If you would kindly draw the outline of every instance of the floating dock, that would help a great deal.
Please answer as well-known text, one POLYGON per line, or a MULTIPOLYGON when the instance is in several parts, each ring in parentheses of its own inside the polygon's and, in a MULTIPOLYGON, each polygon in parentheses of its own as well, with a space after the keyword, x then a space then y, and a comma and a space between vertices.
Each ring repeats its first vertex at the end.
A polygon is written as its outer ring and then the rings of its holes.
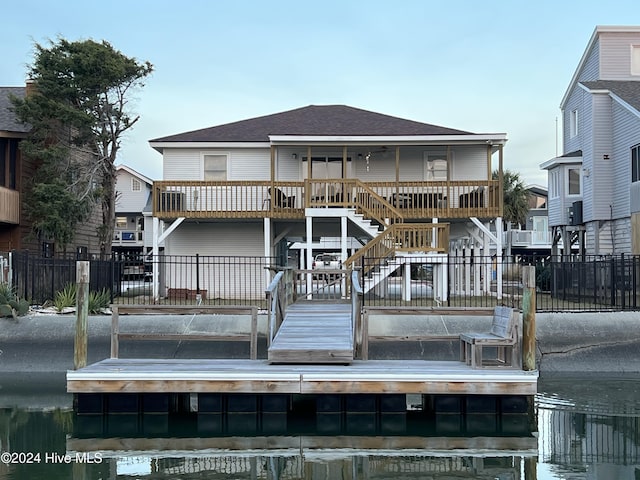
POLYGON ((319 394, 323 393, 346 394, 362 393, 381 394, 393 393, 414 394, 447 394, 536 395, 538 371, 531 372, 509 369, 473 369, 461 362, 409 360, 380 360, 354 361, 349 365, 280 365, 261 360, 160 359, 107 359, 81 369, 67 372, 67 392, 72 393, 243 393, 263 394, 274 393, 299 394, 319 394))

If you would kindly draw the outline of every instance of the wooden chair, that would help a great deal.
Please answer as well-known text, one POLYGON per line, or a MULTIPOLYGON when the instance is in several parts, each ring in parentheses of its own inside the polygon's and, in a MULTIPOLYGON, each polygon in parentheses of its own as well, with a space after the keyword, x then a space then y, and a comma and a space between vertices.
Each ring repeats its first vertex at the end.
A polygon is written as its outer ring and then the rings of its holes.
POLYGON ((494 310, 491 331, 484 333, 464 333, 460 335, 460 360, 474 368, 480 368, 487 366, 521 367, 518 328, 519 312, 509 307, 497 306, 494 310), (495 347, 497 356, 485 365, 483 357, 483 347, 495 347))
POLYGON ((288 196, 278 188, 273 189, 269 188, 268 191, 271 198, 274 206, 280 208, 294 208, 295 204, 295 196, 288 196))

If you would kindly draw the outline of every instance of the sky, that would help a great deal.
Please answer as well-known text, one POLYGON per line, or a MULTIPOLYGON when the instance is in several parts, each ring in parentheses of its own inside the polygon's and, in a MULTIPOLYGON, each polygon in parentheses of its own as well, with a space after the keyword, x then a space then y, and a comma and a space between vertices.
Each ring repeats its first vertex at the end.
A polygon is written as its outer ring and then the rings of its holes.
POLYGON ((559 104, 596 26, 640 24, 639 0, 610 0, 605 3, 588 0, 445 0, 324 0, 320 1, 198 0, 111 0, 105 3, 92 0, 24 0, 5 3, 0 10, 3 25, 0 31, 0 86, 23 86, 33 57, 35 43, 43 45, 60 37, 70 40, 106 40, 124 55, 152 63, 155 71, 131 99, 131 107, 141 118, 123 138, 118 160, 154 180, 162 177, 162 156, 148 145, 152 139, 311 105, 342 104, 408 119, 476 133, 507 133, 508 142, 504 150, 504 168, 519 173, 525 183, 547 186, 547 176, 538 165, 562 152, 559 104))

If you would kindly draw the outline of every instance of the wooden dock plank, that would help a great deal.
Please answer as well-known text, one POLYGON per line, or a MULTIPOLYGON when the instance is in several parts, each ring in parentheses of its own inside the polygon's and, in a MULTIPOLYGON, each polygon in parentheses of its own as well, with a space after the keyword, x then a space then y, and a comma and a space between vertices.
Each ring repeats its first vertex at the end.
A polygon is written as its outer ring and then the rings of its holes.
POLYGON ((349 365, 313 364, 298 365, 272 364, 264 360, 226 359, 222 360, 202 359, 185 360, 171 359, 107 359, 79 370, 67 372, 67 390, 72 393, 129 392, 212 392, 277 393, 396 393, 503 394, 534 395, 537 390, 538 372, 501 369, 473 369, 462 362, 448 361, 401 360, 379 360, 355 361, 349 365))
POLYGON ((271 363, 350 363, 353 359, 353 329, 351 321, 351 304, 345 303, 301 302, 288 307, 283 321, 268 350, 268 358, 271 363))

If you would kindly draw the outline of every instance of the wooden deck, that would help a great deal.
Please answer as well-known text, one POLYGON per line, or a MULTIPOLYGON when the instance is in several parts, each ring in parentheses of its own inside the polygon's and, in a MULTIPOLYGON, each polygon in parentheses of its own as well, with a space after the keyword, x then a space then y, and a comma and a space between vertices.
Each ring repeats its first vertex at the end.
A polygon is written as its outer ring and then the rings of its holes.
POLYGON ((354 352, 353 327, 351 317, 351 303, 301 302, 287 306, 284 320, 268 349, 268 361, 272 363, 288 363, 297 364, 320 363, 332 363, 347 364, 353 362, 354 352))
POLYGON ((323 393, 349 394, 364 393, 378 394, 391 393, 449 394, 470 395, 480 394, 493 395, 534 395, 537 391, 538 371, 529 372, 507 369, 473 369, 462 362, 447 361, 397 360, 355 360, 351 365, 274 365, 265 360, 218 360, 196 359, 185 360, 125 359, 107 359, 81 369, 67 372, 67 391, 71 393, 141 393, 154 392, 185 393, 189 392, 318 394, 323 393))

